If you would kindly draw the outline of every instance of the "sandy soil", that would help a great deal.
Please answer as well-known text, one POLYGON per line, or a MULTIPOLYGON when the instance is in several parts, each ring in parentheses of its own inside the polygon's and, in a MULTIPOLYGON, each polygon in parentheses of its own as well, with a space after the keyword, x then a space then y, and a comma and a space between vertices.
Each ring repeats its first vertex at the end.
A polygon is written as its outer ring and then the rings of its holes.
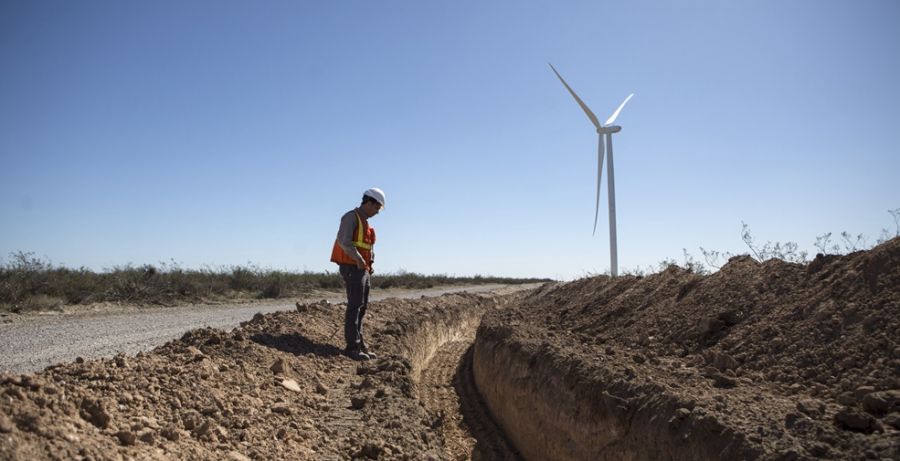
POLYGON ((0 459, 406 459, 713 460, 900 459, 900 238, 873 249, 839 257, 820 257, 807 266, 737 257, 715 274, 703 277, 674 267, 649 277, 590 278, 513 294, 452 294, 437 298, 383 300, 372 305, 367 340, 380 356, 376 360, 356 363, 341 355, 333 333, 343 317, 340 306, 301 303, 294 311, 260 315, 230 331, 206 328, 192 331, 148 353, 57 365, 39 373, 0 376, 0 459))

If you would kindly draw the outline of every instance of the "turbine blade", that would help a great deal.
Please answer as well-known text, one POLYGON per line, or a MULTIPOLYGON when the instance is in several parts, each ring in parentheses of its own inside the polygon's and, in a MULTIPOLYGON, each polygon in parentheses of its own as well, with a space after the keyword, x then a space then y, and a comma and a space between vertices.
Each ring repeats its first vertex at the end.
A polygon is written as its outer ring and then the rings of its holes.
POLYGON ((601 128, 599 121, 595 115, 579 97, 552 65, 553 64, 548 63, 554 72, 576 101, 597 129, 601 128))
POLYGON ((598 218, 601 187, 601 182, 604 158, 604 137, 601 133, 598 137, 598 162, 597 185, 595 208, 595 214, 594 225, 592 235, 595 235, 598 218))
POLYGON ((620 105, 616 110, 605 123, 604 126, 608 126, 614 122, 618 116, 620 112, 626 104, 634 95, 632 92, 620 105))

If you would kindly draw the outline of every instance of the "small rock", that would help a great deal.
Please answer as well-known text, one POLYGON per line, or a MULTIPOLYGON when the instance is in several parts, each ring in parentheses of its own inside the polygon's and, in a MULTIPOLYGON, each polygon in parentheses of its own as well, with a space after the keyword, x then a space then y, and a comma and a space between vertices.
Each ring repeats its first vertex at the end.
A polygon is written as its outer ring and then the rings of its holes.
POLYGON ((200 426, 196 427, 193 431, 194 435, 199 437, 210 433, 213 427, 213 422, 209 420, 205 420, 200 426))
POLYGON ((869 433, 873 432, 876 427, 876 421, 872 416, 855 408, 847 407, 837 413, 834 417, 834 422, 840 427, 849 430, 860 432, 869 433))
POLYGON ((364 397, 351 397, 351 408, 357 410, 361 409, 366 405, 367 401, 368 400, 364 397))
POLYGON ((776 461, 797 461, 801 459, 800 454, 796 450, 790 449, 779 455, 776 459, 776 461))
POLYGON ((645 362, 646 358, 641 354, 635 354, 632 356, 632 360, 636 363, 641 364, 645 362))
POLYGON ((134 433, 126 430, 121 430, 123 431, 119 431, 115 434, 118 439, 122 445, 126 446, 130 446, 134 445, 136 441, 136 437, 134 433))
POLYGON ((724 388, 731 388, 737 386, 737 380, 733 378, 720 373, 713 373, 712 377, 715 387, 724 388))
POLYGON ((0 433, 9 433, 13 430, 14 426, 11 420, 4 414, 0 413, 0 433))
POLYGON ((4 390, 4 393, 11 396, 23 401, 27 399, 26 398, 25 394, 21 391, 21 389, 17 387, 11 387, 13 388, 8 388, 4 390))
POLYGON ((289 366, 283 358, 278 358, 273 364, 270 368, 274 373, 279 374, 287 374, 290 370, 289 366))
POLYGON ((189 354, 196 357, 199 356, 205 356, 205 355, 201 350, 194 346, 188 346, 186 349, 189 354))
POLYGON ((875 392, 875 388, 872 386, 859 386, 853 393, 857 401, 861 401, 865 395, 875 392))
POLYGON ((322 395, 326 395, 328 393, 328 389, 326 388, 322 382, 317 379, 315 382, 315 392, 322 395))
POLYGON ((287 404, 281 403, 276 403, 270 409, 272 413, 274 413, 286 415, 290 415, 291 411, 287 404))
POLYGON ((807 416, 800 413, 791 412, 786 415, 785 420, 785 427, 792 430, 803 431, 811 427, 812 420, 807 416))
POLYGON ((813 442, 807 447, 807 451, 813 456, 817 458, 822 458, 828 456, 830 450, 829 446, 823 443, 817 442, 813 442))
POLYGON ((158 420, 155 418, 146 416, 142 416, 138 418, 138 423, 140 423, 142 427, 148 428, 159 429, 158 420))
POLYGON ((41 423, 40 418, 38 414, 26 411, 27 412, 19 414, 15 417, 16 423, 21 430, 29 432, 33 432, 37 433, 39 431, 41 423))
POLYGON ((385 449, 383 442, 379 441, 373 442, 366 442, 362 448, 358 452, 354 454, 354 457, 359 458, 364 457, 370 459, 377 459, 381 456, 385 449))
POLYGON ((291 379, 285 379, 281 382, 281 386, 291 391, 296 392, 303 392, 299 385, 295 380, 291 379))
POLYGON ((87 398, 82 400, 79 413, 82 418, 97 427, 103 429, 107 428, 111 419, 111 417, 100 400, 89 399, 87 398))
POLYGON ((304 313, 309 311, 309 306, 304 304, 302 304, 299 302, 298 301, 295 305, 298 312, 304 313))
POLYGON ((251 461, 251 458, 239 452, 235 451, 231 451, 227 454, 226 459, 229 461, 251 461))
POLYGON ((34 376, 30 374, 25 374, 27 375, 22 375, 21 385, 28 388, 29 390, 36 391, 42 388, 43 386, 41 383, 36 381, 34 376))
POLYGON ((891 390, 887 391, 872 392, 865 395, 862 400, 863 408, 869 413, 880 416, 896 411, 900 411, 900 390, 891 390))
POLYGON ((884 423, 894 428, 895 429, 900 430, 900 413, 893 413, 888 415, 883 418, 884 423))
POLYGON ((820 402, 810 399, 805 399, 797 402, 796 406, 797 410, 806 415, 812 418, 817 418, 821 417, 824 413, 825 407, 824 403, 820 402))
POLYGON ((852 406, 856 404, 857 400, 852 392, 844 392, 837 396, 837 400, 839 404, 846 406, 852 406))
POLYGON ((180 439, 180 433, 175 427, 169 426, 161 430, 160 434, 167 439, 171 441, 176 442, 180 439))
POLYGON ((143 442, 147 444, 151 445, 155 444, 156 439, 156 435, 154 431, 150 429, 145 429, 147 430, 142 431, 137 434, 137 438, 143 442))
POLYGON ((717 369, 722 372, 734 369, 738 367, 738 363, 733 357, 728 354, 724 353, 718 353, 713 357, 712 361, 712 365, 717 369))
POLYGON ((218 441, 223 442, 227 441, 229 437, 229 432, 223 426, 215 425, 212 432, 216 437, 218 441))

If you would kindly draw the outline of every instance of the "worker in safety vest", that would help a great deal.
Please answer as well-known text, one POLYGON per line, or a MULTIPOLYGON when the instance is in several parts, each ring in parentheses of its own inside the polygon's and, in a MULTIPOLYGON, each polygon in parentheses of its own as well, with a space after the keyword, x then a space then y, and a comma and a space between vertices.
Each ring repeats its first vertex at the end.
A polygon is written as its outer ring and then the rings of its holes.
POLYGON ((346 288, 348 301, 345 316, 345 335, 346 347, 343 353, 355 360, 367 360, 376 356, 367 347, 363 338, 363 318, 367 308, 370 285, 369 280, 374 259, 373 247, 375 242, 375 230, 368 224, 368 219, 376 215, 385 207, 385 193, 376 187, 364 192, 361 205, 343 215, 332 251, 331 261, 337 263, 346 288))

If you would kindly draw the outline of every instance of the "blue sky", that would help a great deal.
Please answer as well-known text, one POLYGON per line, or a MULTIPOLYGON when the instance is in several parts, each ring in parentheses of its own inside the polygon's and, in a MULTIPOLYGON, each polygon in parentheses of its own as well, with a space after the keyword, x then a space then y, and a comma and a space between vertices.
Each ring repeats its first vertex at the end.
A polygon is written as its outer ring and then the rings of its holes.
POLYGON ((681 260, 683 247, 699 257, 698 247, 734 252, 748 251, 740 239, 741 221, 749 224, 757 241, 794 241, 813 253, 815 237, 826 232, 864 233, 873 243, 883 228, 895 229, 889 210, 900 208, 900 3, 893 1, 426 2, 374 1, 311 2, 175 1, 133 2, 1 1, 0 9, 0 255, 28 250, 57 264, 97 269, 174 260, 184 267, 247 264, 287 270, 335 270, 328 258, 340 215, 357 205, 362 192, 373 185, 386 190, 388 207, 372 221, 378 233, 376 270, 469 275, 541 276, 568 279, 609 270, 605 178, 597 234, 592 236, 596 167, 596 132, 546 64, 551 62, 603 121, 629 92, 636 93, 617 121, 624 129, 614 139, 620 270, 652 266, 666 258, 681 260))

